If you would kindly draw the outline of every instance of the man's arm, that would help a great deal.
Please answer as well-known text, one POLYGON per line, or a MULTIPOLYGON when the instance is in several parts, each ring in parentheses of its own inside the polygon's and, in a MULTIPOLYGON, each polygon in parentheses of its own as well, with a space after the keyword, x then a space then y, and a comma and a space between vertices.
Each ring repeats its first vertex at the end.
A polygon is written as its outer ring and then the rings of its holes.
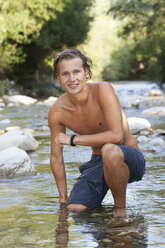
POLYGON ((55 141, 56 137, 62 132, 63 133, 65 133, 65 127, 59 123, 59 120, 61 113, 55 112, 51 109, 49 112, 48 117, 48 121, 51 133, 51 144, 50 163, 51 167, 57 186, 59 194, 59 202, 62 203, 66 203, 67 199, 67 188, 66 175, 65 168, 63 160, 63 148, 58 145, 55 141))
MULTIPOLYGON (((101 146, 107 143, 122 144, 124 141, 123 123, 122 118, 122 110, 118 99, 110 83, 103 83, 99 85, 98 94, 98 99, 100 103, 102 109, 104 113, 105 119, 109 130, 97 134, 87 135, 79 135, 74 138, 74 144, 79 145, 96 147, 101 146)), ((59 142, 61 146, 66 145, 70 145, 70 136, 62 133, 60 133, 59 136, 59 142)))

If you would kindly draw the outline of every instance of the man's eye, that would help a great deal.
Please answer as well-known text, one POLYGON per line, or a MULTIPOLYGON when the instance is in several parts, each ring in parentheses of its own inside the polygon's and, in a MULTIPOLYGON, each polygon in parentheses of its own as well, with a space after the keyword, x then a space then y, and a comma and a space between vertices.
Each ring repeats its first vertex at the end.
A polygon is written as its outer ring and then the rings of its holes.
POLYGON ((65 72, 61 75, 66 76, 69 74, 66 72, 65 72))

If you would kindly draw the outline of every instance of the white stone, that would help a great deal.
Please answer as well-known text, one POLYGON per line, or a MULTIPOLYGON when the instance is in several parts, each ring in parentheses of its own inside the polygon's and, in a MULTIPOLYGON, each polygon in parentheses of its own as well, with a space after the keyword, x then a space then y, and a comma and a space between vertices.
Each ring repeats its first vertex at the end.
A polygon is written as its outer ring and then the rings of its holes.
POLYGON ((149 94, 149 96, 159 96, 159 97, 164 95, 163 91, 159 89, 152 89, 149 94))
POLYGON ((9 148, 2 150, 4 151, 0 151, 0 178, 12 178, 16 177, 23 176, 35 175, 36 173, 35 169, 27 153, 24 151, 14 146, 9 148))
POLYGON ((5 103, 1 102, 0 103, 0 107, 3 108, 5 107, 5 103))
POLYGON ((28 133, 32 135, 36 134, 34 133, 36 132, 32 129, 28 128, 23 128, 22 130, 26 133, 28 133))
POLYGON ((20 130, 22 129, 18 126, 10 126, 5 129, 6 132, 16 130, 20 130))
POLYGON ((44 126, 41 127, 41 130, 44 131, 50 131, 50 130, 49 126, 44 125, 44 126))
POLYGON ((152 107, 147 109, 143 111, 142 110, 142 114, 147 115, 152 115, 165 116, 165 107, 163 106, 155 106, 157 107, 152 107))
POLYGON ((16 95, 10 96, 4 95, 6 96, 3 96, 4 101, 7 101, 5 102, 14 104, 18 105, 16 104, 23 105, 29 105, 33 104, 37 102, 37 100, 31 97, 23 95, 16 95))
POLYGON ((151 139, 148 143, 147 145, 150 146, 164 146, 165 149, 165 142, 162 138, 158 137, 155 138, 151 139))
POLYGON ((7 132, 1 135, 0 136, 0 151, 8 147, 15 146, 22 149, 26 151, 32 151, 37 149, 38 145, 38 143, 33 137, 30 133, 27 133, 21 130, 13 130, 8 132, 7 132))
POLYGON ((1 120, 0 123, 1 124, 8 124, 12 122, 8 119, 3 119, 5 120, 1 120))
POLYGON ((130 117, 132 118, 128 118, 128 123, 131 133, 135 134, 142 130, 148 130, 152 127, 151 126, 150 122, 146 119, 134 117, 130 117))
POLYGON ((145 136, 143 134, 141 137, 140 135, 137 139, 137 142, 139 143, 143 143, 141 144, 148 142, 149 139, 145 136))
POLYGON ((49 107, 53 105, 54 103, 58 98, 56 97, 50 96, 49 98, 44 101, 40 102, 42 101, 38 102, 38 105, 44 105, 49 107))

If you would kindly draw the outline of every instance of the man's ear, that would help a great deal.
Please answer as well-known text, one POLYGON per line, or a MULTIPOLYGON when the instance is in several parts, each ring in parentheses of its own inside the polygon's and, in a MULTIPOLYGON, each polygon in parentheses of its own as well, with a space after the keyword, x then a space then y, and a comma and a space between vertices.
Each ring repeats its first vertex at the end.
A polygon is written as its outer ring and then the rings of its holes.
POLYGON ((56 80, 57 78, 58 83, 62 83, 60 82, 60 78, 57 74, 56 80))
POLYGON ((89 73, 89 69, 87 68, 85 69, 86 79, 89 79, 90 75, 89 73))

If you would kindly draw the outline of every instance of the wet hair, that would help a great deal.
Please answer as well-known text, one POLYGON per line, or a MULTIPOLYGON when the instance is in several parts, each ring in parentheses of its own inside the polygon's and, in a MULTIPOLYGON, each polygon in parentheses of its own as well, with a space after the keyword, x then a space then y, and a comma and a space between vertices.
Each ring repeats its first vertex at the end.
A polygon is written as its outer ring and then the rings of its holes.
POLYGON ((91 79, 92 74, 91 69, 92 64, 92 60, 88 57, 81 53, 80 50, 76 49, 77 48, 73 48, 71 49, 67 49, 63 51, 57 56, 56 57, 54 60, 54 66, 53 64, 54 72, 54 78, 57 79, 58 73, 58 66, 59 62, 63 60, 64 59, 73 59, 77 57, 79 57, 82 61, 82 63, 84 70, 87 69, 89 73, 89 78, 87 79, 91 79))

